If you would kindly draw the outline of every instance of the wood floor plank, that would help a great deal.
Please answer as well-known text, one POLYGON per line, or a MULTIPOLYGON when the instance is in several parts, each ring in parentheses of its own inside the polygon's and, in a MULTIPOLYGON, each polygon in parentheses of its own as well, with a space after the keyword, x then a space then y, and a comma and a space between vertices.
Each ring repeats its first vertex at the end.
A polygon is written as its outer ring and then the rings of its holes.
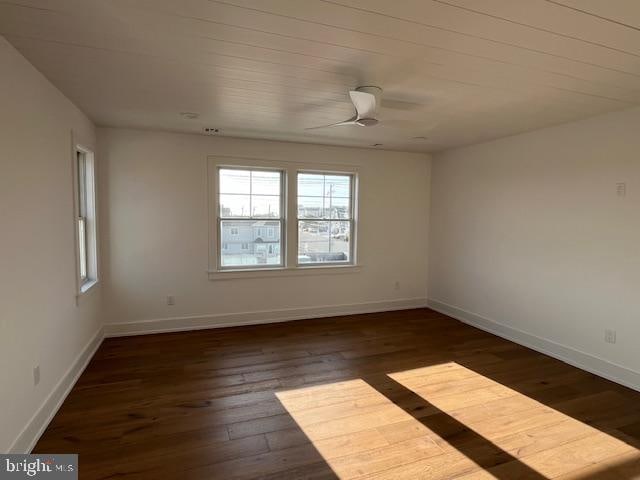
MULTIPOLYGON (((559 445, 554 448, 548 448, 530 455, 524 456, 523 461, 546 478, 553 478, 603 462, 624 454, 637 455, 640 459, 640 454, 627 444, 602 433, 595 433, 577 440, 559 445)), ((506 474, 513 467, 511 462, 489 469, 489 473, 503 479, 506 474)))
POLYGON ((317 479, 383 479, 614 480, 640 478, 640 394, 427 309, 306 320, 287 323, 106 339, 34 449, 38 453, 79 453, 81 479, 317 479))

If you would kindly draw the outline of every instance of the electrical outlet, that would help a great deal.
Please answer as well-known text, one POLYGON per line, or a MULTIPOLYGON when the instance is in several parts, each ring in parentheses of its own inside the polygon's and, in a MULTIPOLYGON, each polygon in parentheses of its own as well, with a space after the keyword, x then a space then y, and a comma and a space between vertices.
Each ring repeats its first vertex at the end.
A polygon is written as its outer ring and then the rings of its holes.
POLYGON ((39 384, 40 380, 40 367, 41 366, 37 365, 33 368, 33 376, 34 386, 36 386, 39 384))
POLYGON ((607 329, 606 331, 605 329, 605 335, 604 339, 606 343, 616 344, 616 331, 607 329))
POLYGON ((400 283, 399 281, 395 281, 394 286, 395 290, 399 290, 400 288, 400 283))
POLYGON ((167 305, 171 306, 175 305, 175 297, 171 295, 170 295, 166 297, 166 301, 167 305))
POLYGON ((617 196, 622 197, 624 197, 626 194, 626 183, 616 183, 616 190, 617 196))

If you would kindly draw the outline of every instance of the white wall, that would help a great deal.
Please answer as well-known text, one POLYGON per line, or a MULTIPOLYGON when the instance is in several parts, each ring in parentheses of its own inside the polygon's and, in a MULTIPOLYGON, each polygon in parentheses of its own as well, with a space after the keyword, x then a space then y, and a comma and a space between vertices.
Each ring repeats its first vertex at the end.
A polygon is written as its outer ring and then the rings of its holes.
POLYGON ((0 404, 0 453, 13 448, 18 451, 27 448, 57 401, 60 390, 55 388, 99 330, 100 293, 98 288, 82 299, 76 307, 76 294, 72 165, 72 130, 77 141, 92 147, 95 134, 92 123, 12 47, 4 38, 0 37, 0 201, 0 404), (32 370, 36 364, 40 364, 41 378, 39 385, 34 386, 32 370), (39 416, 33 417, 44 404, 39 416))
POLYGON ((432 168, 432 205, 431 218, 429 296, 448 312, 482 323, 500 333, 517 337, 596 370, 631 384, 639 379, 640 295, 640 108, 524 134, 440 154, 435 157, 432 168), (617 343, 613 345, 604 342, 604 329, 617 330, 617 343), (626 182, 627 192, 624 198, 616 196, 616 182, 626 182), (599 359, 625 367, 636 373, 605 365, 599 359), (563 349, 561 344, 589 355, 563 349))
POLYGON ((202 316, 369 303, 410 299, 424 304, 427 292, 427 251, 430 159, 427 155, 240 139, 122 129, 99 129, 99 146, 101 154, 101 191, 102 209, 103 271, 105 279, 105 318, 106 322, 121 323, 189 316, 202 316), (225 155, 275 160, 350 164, 360 166, 360 238, 359 259, 363 266, 360 273, 295 277, 212 281, 207 278, 208 249, 207 160, 208 155, 225 155), (166 306, 166 295, 175 295, 176 305, 166 306), (394 285, 397 280, 401 284, 397 291, 394 285))

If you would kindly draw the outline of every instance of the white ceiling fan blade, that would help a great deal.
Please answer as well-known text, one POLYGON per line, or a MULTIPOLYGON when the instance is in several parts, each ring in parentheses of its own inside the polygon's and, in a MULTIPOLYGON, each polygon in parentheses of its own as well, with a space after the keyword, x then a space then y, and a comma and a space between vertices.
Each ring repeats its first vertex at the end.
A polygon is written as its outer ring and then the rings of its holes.
POLYGON ((354 90, 348 92, 353 103, 357 113, 357 119, 364 118, 376 118, 378 104, 377 106, 376 96, 370 93, 354 90))
POLYGON ((352 125, 358 125, 357 121, 357 117, 353 117, 344 121, 332 124, 313 127, 305 128, 305 130, 312 130, 316 129, 333 127, 337 126, 352 125))

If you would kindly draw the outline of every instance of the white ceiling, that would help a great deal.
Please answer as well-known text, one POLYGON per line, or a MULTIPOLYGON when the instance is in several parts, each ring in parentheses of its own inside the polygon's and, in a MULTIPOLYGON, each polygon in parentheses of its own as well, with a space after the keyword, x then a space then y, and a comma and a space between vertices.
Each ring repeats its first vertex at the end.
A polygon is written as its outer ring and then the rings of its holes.
POLYGON ((218 127, 223 135, 360 146, 382 143, 383 148, 430 152, 640 105, 640 0, 61 0, 0 0, 0 32, 99 125, 201 132, 204 126, 218 127), (359 85, 380 85, 384 90, 380 125, 368 128, 354 126, 308 131, 304 128, 345 120, 354 113, 346 92, 359 85), (196 121, 182 118, 179 112, 198 112, 196 121))

